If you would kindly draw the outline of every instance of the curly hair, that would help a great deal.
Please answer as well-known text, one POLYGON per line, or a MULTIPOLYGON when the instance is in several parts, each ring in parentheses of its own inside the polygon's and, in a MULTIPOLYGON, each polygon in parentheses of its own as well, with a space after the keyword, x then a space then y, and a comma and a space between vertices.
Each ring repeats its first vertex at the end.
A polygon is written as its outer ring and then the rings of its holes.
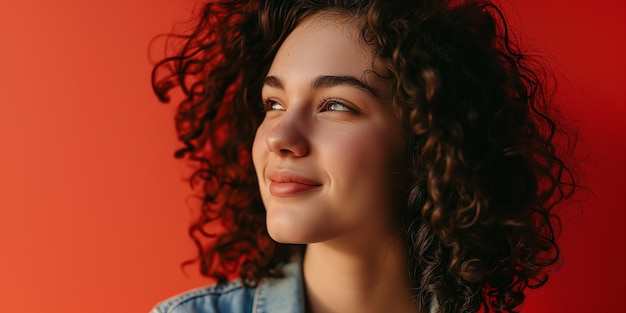
POLYGON ((576 134, 559 123, 559 113, 551 98, 555 80, 545 65, 523 53, 515 43, 501 11, 490 1, 266 0, 246 1, 222 0, 205 4, 191 34, 171 36, 183 43, 175 55, 166 57, 154 66, 152 79, 154 91, 162 102, 170 102, 169 91, 178 87, 184 96, 176 113, 176 130, 184 147, 176 151, 176 158, 187 158, 195 167, 190 182, 202 198, 201 211, 188 230, 198 249, 198 257, 190 262, 199 262, 201 273, 223 282, 237 270, 245 285, 254 286, 263 278, 280 276, 277 266, 303 250, 303 246, 277 243, 269 237, 265 223, 265 210, 261 201, 250 154, 254 134, 264 115, 260 102, 261 86, 278 49, 289 34, 303 19, 320 12, 331 12, 360 19, 363 23, 361 38, 372 49, 375 61, 384 68, 376 74, 389 80, 393 91, 393 102, 410 137, 407 145, 404 207, 397 218, 404 231, 407 254, 407 268, 413 287, 413 295, 419 308, 429 307, 435 296, 441 313, 486 311, 513 312, 524 302, 524 289, 541 287, 548 278, 548 271, 561 258, 556 240, 560 224, 554 209, 572 196, 577 187, 575 171, 566 161, 570 141, 576 134))

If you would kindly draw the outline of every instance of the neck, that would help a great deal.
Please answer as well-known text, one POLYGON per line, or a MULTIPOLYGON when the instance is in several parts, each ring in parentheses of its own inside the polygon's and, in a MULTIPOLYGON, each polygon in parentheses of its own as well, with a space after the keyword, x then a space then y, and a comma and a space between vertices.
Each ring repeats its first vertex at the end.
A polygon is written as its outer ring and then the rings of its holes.
POLYGON ((416 312, 416 304, 411 300, 410 285, 406 269, 404 252, 400 240, 391 238, 386 240, 378 238, 374 240, 339 241, 308 244, 303 261, 303 269, 309 312, 316 313, 356 312, 368 313, 373 312, 402 312, 411 313, 416 312))

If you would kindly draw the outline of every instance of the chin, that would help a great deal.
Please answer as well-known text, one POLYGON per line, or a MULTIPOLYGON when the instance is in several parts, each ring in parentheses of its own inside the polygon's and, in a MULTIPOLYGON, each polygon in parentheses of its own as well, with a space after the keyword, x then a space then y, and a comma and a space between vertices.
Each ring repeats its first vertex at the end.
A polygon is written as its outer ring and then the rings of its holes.
POLYGON ((268 232, 271 238, 275 241, 279 243, 286 244, 307 244, 311 242, 307 239, 305 235, 301 234, 301 232, 294 232, 284 228, 285 227, 280 227, 277 229, 268 225, 268 232))
POLYGON ((272 223, 268 222, 267 226, 270 237, 276 242, 284 244, 307 244, 324 241, 325 237, 324 234, 320 234, 317 232, 308 230, 306 227, 298 226, 292 223, 286 224, 278 222, 272 223))

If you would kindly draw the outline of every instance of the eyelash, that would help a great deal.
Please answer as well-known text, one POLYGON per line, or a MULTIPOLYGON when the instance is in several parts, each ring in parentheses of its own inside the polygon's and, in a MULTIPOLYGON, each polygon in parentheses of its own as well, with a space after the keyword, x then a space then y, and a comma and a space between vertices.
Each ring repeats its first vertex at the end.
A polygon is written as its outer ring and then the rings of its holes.
MULTIPOLYGON (((330 105, 337 104, 345 108, 345 110, 333 110, 331 111, 348 112, 357 112, 352 107, 345 102, 336 98, 324 98, 320 107, 320 108, 324 108, 328 109, 330 105)), ((328 110, 326 111, 330 111, 332 110, 328 110)))
MULTIPOLYGON (((356 113, 357 111, 350 106, 346 102, 336 98, 324 98, 322 102, 319 107, 321 112, 329 111, 344 112, 349 112, 356 113), (344 108, 340 110, 331 110, 328 108, 332 105, 338 105, 344 108)), ((282 106, 280 103, 270 98, 262 100, 262 106, 264 111, 266 112, 274 110, 273 106, 278 105, 282 106)))
POLYGON ((267 111, 275 110, 271 107, 275 104, 280 105, 277 101, 273 100, 268 98, 269 99, 263 99, 262 102, 262 107, 265 112, 269 112, 267 111))

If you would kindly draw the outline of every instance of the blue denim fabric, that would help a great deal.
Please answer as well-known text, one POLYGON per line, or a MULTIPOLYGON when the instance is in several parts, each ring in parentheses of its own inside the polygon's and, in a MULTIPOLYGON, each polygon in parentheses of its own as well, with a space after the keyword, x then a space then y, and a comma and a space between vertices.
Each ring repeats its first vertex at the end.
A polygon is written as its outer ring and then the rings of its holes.
MULTIPOLYGON (((192 290, 162 302, 153 309, 150 313, 304 313, 304 294, 300 260, 286 264, 282 269, 286 277, 273 279, 265 279, 255 288, 246 288, 239 279, 225 284, 206 287, 192 290)), ((435 313, 438 309, 438 303, 434 297, 429 313, 435 313)))
POLYGON ((284 278, 272 279, 264 279, 255 289, 247 288, 238 280, 224 284, 201 288, 192 290, 162 302, 153 309, 150 313, 304 313, 304 296, 300 261, 286 264, 283 268, 284 278))

